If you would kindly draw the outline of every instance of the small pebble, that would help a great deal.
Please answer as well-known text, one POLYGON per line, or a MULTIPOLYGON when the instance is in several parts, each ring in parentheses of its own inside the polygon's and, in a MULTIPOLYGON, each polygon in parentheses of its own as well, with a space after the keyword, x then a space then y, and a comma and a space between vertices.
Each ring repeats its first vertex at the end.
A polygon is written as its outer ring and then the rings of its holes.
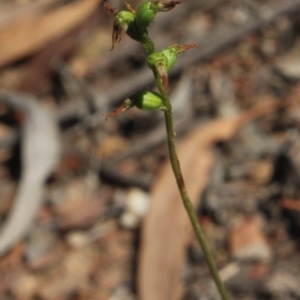
POLYGON ((136 228, 138 227, 140 222, 147 212, 148 211, 149 203, 149 195, 145 192, 141 190, 136 188, 132 188, 127 193, 124 205, 124 211, 120 219, 120 225, 126 228, 136 228))
POLYGON ((66 237, 66 240, 71 247, 76 248, 82 248, 90 243, 90 238, 88 234, 84 232, 80 231, 72 231, 74 232, 70 232, 66 237))

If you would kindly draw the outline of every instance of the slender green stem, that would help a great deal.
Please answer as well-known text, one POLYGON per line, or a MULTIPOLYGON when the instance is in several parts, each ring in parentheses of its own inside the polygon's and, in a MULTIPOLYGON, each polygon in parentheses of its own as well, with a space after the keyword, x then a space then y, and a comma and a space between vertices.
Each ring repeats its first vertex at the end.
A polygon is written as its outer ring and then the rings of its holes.
POLYGON ((200 245, 204 254, 210 271, 216 285, 223 300, 228 300, 230 299, 225 287, 221 279, 212 254, 197 218, 193 205, 190 199, 185 185, 176 151, 175 144, 175 135, 173 126, 172 107, 163 85, 162 81, 158 73, 153 72, 157 86, 163 99, 164 104, 166 108, 164 113, 168 142, 168 146, 171 164, 181 196, 183 203, 193 227, 200 245))

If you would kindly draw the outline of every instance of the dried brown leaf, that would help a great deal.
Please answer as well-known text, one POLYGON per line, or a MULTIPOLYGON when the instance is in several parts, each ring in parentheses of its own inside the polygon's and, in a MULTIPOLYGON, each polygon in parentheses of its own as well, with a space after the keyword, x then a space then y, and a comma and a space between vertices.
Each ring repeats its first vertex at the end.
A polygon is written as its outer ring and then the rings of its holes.
POLYGON ((0 67, 17 59, 19 59, 36 51, 47 44, 48 42, 65 34, 86 19, 94 10, 101 0, 85 0, 73 3, 51 11, 42 13, 41 11, 29 11, 23 14, 22 17, 18 16, 5 22, 0 22, 0 42, 1 46, 0 51, 0 67))
POLYGON ((46 9, 51 5, 52 5, 61 0, 37 0, 37 1, 25 3, 16 2, 10 3, 5 4, 1 3, 0 23, 0 27, 4 24, 8 22, 14 21, 17 18, 24 15, 25 14, 37 12, 40 10, 46 9))
POLYGON ((258 216, 253 216, 245 219, 231 230, 229 236, 229 245, 232 256, 236 258, 241 260, 260 261, 269 261, 271 257, 271 250, 265 235, 263 231, 263 220, 258 216))

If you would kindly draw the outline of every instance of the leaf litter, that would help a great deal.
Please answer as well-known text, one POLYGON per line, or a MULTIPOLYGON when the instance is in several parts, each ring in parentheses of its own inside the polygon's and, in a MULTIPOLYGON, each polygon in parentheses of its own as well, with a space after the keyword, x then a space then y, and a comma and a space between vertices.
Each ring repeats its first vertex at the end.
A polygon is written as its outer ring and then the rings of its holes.
MULTIPOLYGON (((44 204, 36 216, 33 230, 0 259, 0 299, 167 299, 215 299, 215 292, 200 250, 194 241, 167 159, 161 116, 145 114, 133 110, 107 122, 97 122, 122 101, 123 95, 110 99, 105 111, 96 112, 88 105, 82 110, 67 111, 78 88, 66 88, 66 81, 55 68, 51 68, 49 58, 56 57, 53 53, 41 56, 44 63, 34 70, 34 62, 51 42, 53 49, 66 43, 68 34, 98 9, 98 1, 72 1, 64 6, 59 0, 47 11, 42 9, 52 1, 40 1, 40 7, 30 3, 21 17, 15 10, 11 18, 0 19, 0 38, 14 30, 25 33, 19 41, 15 35, 0 52, 0 62, 5 66, 0 73, 0 88, 20 92, 22 82, 26 86, 24 76, 45 66, 53 71, 43 73, 44 83, 39 86, 35 78, 26 91, 37 95, 42 106, 62 116, 52 120, 59 122, 64 153, 61 163, 45 185, 44 204), (139 221, 128 228, 119 227, 120 221, 128 209, 128 196, 134 187, 142 184, 150 198, 150 207, 140 228, 139 221), (90 194, 88 182, 91 161, 99 167, 100 173, 93 169, 96 184, 90 194), (28 24, 37 18, 42 26, 34 26, 33 32, 43 32, 43 39, 38 35, 29 35, 28 24), (25 65, 29 73, 20 74, 25 65), (70 12, 66 21, 65 12, 70 12)), ((192 96, 191 101, 175 101, 187 116, 177 124, 179 154, 187 185, 202 224, 233 299, 297 299, 299 292, 295 283, 300 280, 296 265, 299 259, 297 244, 299 233, 298 146, 299 86, 294 74, 281 72, 291 66, 280 63, 280 73, 277 62, 298 50, 296 31, 298 19, 294 16, 274 20, 273 25, 245 38, 236 45, 215 55, 208 61, 194 63, 182 77, 184 82, 187 76, 192 96), (270 254, 267 259, 261 253, 262 247, 270 254)), ((106 41, 109 19, 102 11, 99 16, 104 24, 85 27, 85 39, 69 44, 68 51, 59 56, 70 71, 70 80, 82 88, 82 103, 99 103, 107 101, 100 96, 111 89, 111 96, 118 91, 116 85, 124 74, 137 74, 144 57, 138 53, 119 52, 102 55, 92 49, 86 54, 87 47, 99 47, 85 41, 95 36, 106 41), (108 55, 112 55, 119 66, 114 66, 108 55)), ((209 30, 223 22, 243 26, 243 19, 252 17, 259 2, 254 0, 242 6, 220 2, 207 10, 194 8, 193 16, 187 17, 191 12, 186 4, 182 17, 186 29, 198 14, 210 20, 209 30), (227 18, 228 14, 235 16, 234 21, 227 18)), ((17 130, 25 124, 18 117, 18 112, 1 101, 0 118, 11 130, 0 132, 0 143, 6 152, 0 170, 1 186, 15 186, 19 183, 11 174, 17 154, 10 141, 18 139, 17 130)), ((1 209, 1 216, 9 216, 11 192, 2 190, 1 195, 6 204, 1 209)), ((170 92, 176 85, 179 77, 177 73, 169 81, 170 92)), ((184 35, 174 25, 172 35, 180 40, 184 35)), ((172 30, 170 25, 159 29, 168 37, 167 30, 172 30)), ((264 5, 272 6, 272 1, 265 1, 264 5)), ((207 24, 204 29, 200 32, 207 32, 207 24)))

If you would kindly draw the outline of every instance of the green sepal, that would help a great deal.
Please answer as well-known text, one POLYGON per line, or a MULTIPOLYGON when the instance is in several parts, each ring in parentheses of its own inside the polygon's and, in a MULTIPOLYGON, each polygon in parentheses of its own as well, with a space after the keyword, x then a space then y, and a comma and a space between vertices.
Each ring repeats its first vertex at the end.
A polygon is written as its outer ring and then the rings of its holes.
POLYGON ((161 79, 165 88, 169 87, 168 86, 168 72, 171 70, 175 63, 178 55, 183 52, 189 49, 198 47, 197 46, 196 44, 179 45, 175 44, 168 47, 164 49, 159 52, 155 52, 149 55, 146 60, 146 63, 151 70, 153 71, 155 77, 156 76, 158 75, 161 79))
POLYGON ((164 2, 156 0, 150 0, 144 2, 140 5, 136 11, 136 17, 135 21, 137 28, 141 29, 145 29, 153 22, 157 12, 165 12, 170 10, 176 6, 178 4, 182 2, 180 1, 174 1, 164 2))
POLYGON ((149 68, 153 70, 154 69, 160 64, 167 65, 168 63, 166 55, 164 55, 162 51, 160 52, 155 52, 149 55, 146 59, 146 63, 149 68))
POLYGON ((154 44, 148 35, 148 32, 146 28, 140 28, 136 25, 135 21, 136 15, 133 11, 125 11, 115 12, 113 8, 106 4, 106 8, 110 10, 110 12, 114 14, 114 21, 112 37, 112 46, 111 50, 113 50, 115 43, 119 43, 121 40, 121 36, 122 32, 126 32, 129 37, 138 42, 144 46, 149 54, 154 52, 154 44))
POLYGON ((161 52, 166 58, 166 70, 169 71, 171 70, 175 63, 178 55, 187 50, 193 48, 197 48, 197 46, 196 44, 192 44, 182 45, 175 44, 170 46, 169 46, 161 51, 161 52))
POLYGON ((153 21, 156 15, 157 10, 156 12, 153 8, 153 2, 151 1, 146 1, 139 6, 136 12, 135 25, 136 23, 137 28, 144 29, 148 27, 153 21))
POLYGON ((164 87, 167 88, 168 86, 168 71, 166 67, 166 66, 169 65, 168 61, 168 57, 161 52, 154 52, 147 57, 146 62, 147 66, 153 71, 155 77, 159 76, 162 81, 164 87))
POLYGON ((163 102, 161 95, 155 92, 147 90, 139 90, 136 92, 128 98, 115 110, 107 115, 106 114, 106 119, 109 117, 113 117, 135 106, 140 109, 142 110, 149 111, 161 110, 165 110, 166 108, 163 102))
POLYGON ((121 36, 122 32, 127 32, 128 28, 131 27, 133 23, 135 18, 135 14, 131 12, 127 11, 114 12, 114 9, 107 4, 106 3, 106 8, 110 10, 110 12, 114 14, 115 16, 113 27, 112 38, 112 43, 111 52, 114 48, 115 43, 119 43, 121 40, 121 36))
POLYGON ((132 105, 137 107, 140 109, 147 111, 152 111, 160 109, 163 110, 165 109, 161 95, 155 92, 147 90, 139 90, 128 98, 131 101, 132 105))
POLYGON ((173 45, 166 48, 161 51, 162 54, 165 58, 165 67, 168 73, 170 71, 176 62, 179 51, 178 53, 177 48, 173 45))
POLYGON ((115 16, 115 18, 114 25, 120 29, 121 30, 125 32, 127 31, 128 27, 135 19, 135 14, 131 12, 127 11, 119 11, 115 16))

